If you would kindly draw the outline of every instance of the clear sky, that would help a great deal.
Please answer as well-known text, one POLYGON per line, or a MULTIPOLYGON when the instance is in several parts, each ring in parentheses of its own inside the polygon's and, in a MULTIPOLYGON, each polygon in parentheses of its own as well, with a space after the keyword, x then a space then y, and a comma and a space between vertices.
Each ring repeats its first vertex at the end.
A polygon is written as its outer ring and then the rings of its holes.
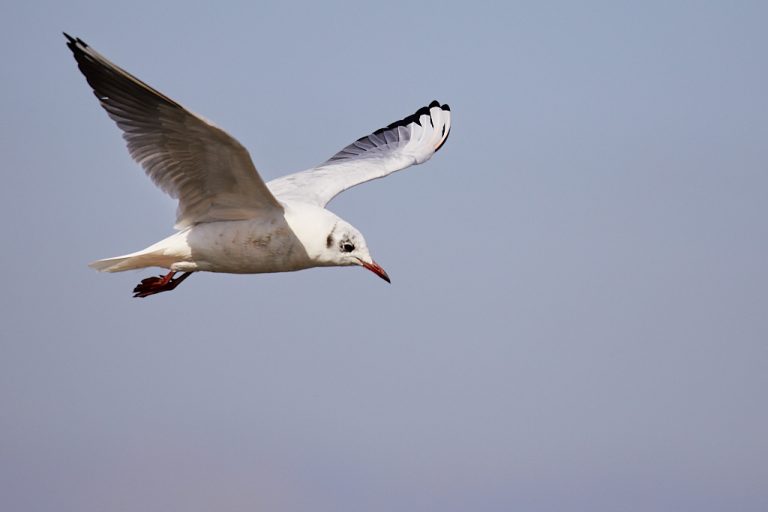
POLYGON ((226 3, 134 1, 117 3, 7 1, 0 7, 2 207, 0 326, 0 511, 322 511, 768 511, 768 228, 768 35, 766 2, 388 2, 226 3), (131 298, 132 286, 155 270, 102 275, 86 267, 89 261, 140 249, 171 233, 176 204, 154 187, 128 155, 118 130, 98 105, 65 46, 61 30, 80 37, 118 64, 227 130, 247 147, 265 180, 318 164, 350 142, 437 99, 453 107, 453 134, 431 162, 344 193, 329 208, 363 231, 374 256, 392 276, 392 286, 361 269, 318 269, 283 275, 195 275, 175 291, 143 300, 131 298))

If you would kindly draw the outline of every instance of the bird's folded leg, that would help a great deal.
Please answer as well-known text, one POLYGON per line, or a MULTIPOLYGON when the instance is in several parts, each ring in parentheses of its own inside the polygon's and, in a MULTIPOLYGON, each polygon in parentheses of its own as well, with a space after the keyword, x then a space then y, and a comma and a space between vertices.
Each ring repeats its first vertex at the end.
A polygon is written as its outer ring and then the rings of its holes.
POLYGON ((193 272, 186 272, 178 278, 174 279, 175 271, 172 271, 164 276, 163 275, 150 277, 142 280, 134 289, 134 297, 145 297, 165 291, 170 291, 174 289, 193 272))

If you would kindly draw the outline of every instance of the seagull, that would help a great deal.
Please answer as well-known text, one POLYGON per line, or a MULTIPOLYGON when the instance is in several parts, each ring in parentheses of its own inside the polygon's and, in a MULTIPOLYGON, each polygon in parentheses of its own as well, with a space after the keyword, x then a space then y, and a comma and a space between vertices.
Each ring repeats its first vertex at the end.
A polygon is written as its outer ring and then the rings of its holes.
POLYGON ((130 154, 155 184, 178 202, 174 234, 140 251, 93 262, 89 265, 98 271, 115 272, 152 267, 168 268, 168 274, 143 279, 134 289, 134 297, 146 297, 174 289, 193 273, 201 271, 240 274, 286 272, 326 266, 362 266, 390 283, 389 275, 371 256, 365 240, 359 230, 327 209, 326 205, 338 194, 351 187, 427 161, 447 140, 450 130, 450 107, 435 101, 408 116, 355 141, 316 167, 284 176, 265 183, 257 171, 247 150, 234 138, 211 122, 193 113, 111 62, 80 39, 64 33, 78 66, 104 109, 122 131, 130 154))

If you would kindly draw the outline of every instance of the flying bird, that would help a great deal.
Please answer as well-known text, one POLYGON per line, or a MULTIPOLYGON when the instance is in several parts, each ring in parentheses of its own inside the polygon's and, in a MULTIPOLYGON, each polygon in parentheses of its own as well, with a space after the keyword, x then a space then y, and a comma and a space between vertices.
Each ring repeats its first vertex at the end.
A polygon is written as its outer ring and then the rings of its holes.
POLYGON ((157 186, 178 201, 176 233, 140 251, 93 262, 90 266, 100 271, 115 272, 151 267, 167 268, 168 274, 143 279, 134 289, 134 297, 145 297, 174 289, 194 272, 202 271, 241 274, 283 272, 326 266, 362 266, 390 283, 389 275, 372 258, 363 235, 349 223, 325 208, 336 195, 351 187, 427 161, 445 142, 450 132, 450 108, 435 101, 408 116, 355 141, 316 167, 264 182, 257 171, 247 150, 233 137, 201 116, 196 115, 111 62, 84 42, 65 33, 67 45, 101 105, 122 131, 130 154, 157 186))

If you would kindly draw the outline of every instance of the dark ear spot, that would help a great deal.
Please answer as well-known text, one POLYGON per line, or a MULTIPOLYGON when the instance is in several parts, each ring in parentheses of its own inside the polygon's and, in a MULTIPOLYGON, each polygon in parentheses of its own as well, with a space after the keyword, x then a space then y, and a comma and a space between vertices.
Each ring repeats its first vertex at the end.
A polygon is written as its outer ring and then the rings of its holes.
POLYGON ((333 240, 332 233, 331 233, 327 236, 326 243, 327 248, 330 248, 333 244, 333 240))

